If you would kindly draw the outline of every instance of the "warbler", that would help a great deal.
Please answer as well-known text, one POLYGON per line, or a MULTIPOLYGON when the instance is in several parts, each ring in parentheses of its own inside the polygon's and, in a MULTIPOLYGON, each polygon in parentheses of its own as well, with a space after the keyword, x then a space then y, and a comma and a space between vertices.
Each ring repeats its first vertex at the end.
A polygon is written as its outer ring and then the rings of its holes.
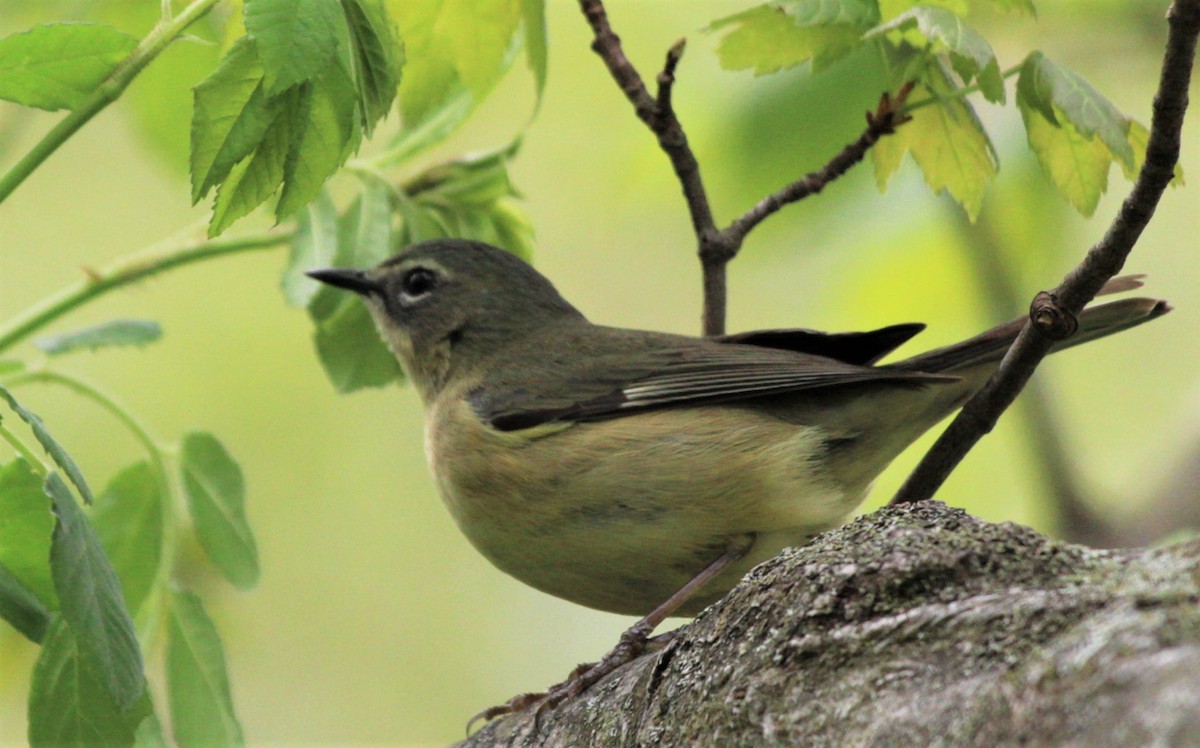
MULTIPOLYGON (((1018 319, 957 344, 884 366, 875 363, 924 328, 921 324, 901 324, 869 332, 829 334, 803 329, 771 330, 705 338, 595 325, 560 295, 550 281, 515 255, 477 241, 442 239, 415 244, 372 269, 325 269, 308 273, 315 279, 358 293, 424 403, 426 457, 445 504, 467 539, 496 567, 539 590, 590 607, 617 613, 653 616, 642 635, 667 615, 693 615, 728 592, 751 567, 844 522, 863 500, 872 482, 903 449, 968 399, 987 379, 1024 323, 1018 319)), ((1078 330, 1060 349, 1145 323, 1170 309, 1164 302, 1138 297, 1091 307, 1080 316, 1078 330)))

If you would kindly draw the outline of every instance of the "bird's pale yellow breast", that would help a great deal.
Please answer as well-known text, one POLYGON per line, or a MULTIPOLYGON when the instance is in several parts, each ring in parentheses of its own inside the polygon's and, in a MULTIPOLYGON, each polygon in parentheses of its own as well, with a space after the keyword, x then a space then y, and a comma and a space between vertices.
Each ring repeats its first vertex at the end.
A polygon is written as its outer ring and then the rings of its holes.
POLYGON ((546 592, 590 606, 618 612, 645 613, 666 598, 719 555, 732 539, 752 533, 760 537, 749 557, 713 583, 691 609, 715 600, 755 563, 840 522, 859 500, 821 474, 817 459, 825 448, 820 429, 798 426, 745 409, 717 406, 655 411, 591 423, 549 424, 525 431, 501 433, 480 422, 464 399, 447 392, 430 405, 427 423, 427 456, 444 500, 464 533, 497 567, 546 592))

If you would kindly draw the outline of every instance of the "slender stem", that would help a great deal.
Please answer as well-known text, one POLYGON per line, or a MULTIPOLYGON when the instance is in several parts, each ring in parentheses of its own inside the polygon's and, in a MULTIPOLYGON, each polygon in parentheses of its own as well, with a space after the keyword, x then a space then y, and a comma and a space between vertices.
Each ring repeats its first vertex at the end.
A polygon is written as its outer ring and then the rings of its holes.
POLYGON ((91 95, 77 108, 71 111, 60 121, 0 179, 0 204, 4 201, 39 165, 69 139, 73 134, 121 95, 125 89, 140 72, 188 27, 214 7, 221 0, 195 0, 177 16, 162 21, 141 41, 137 47, 91 95))
POLYGON ((126 427, 135 438, 142 444, 149 454, 156 472, 165 485, 167 473, 166 467, 158 441, 153 437, 145 426, 126 408, 109 395, 95 386, 80 379, 54 370, 45 369, 19 375, 9 380, 9 386, 18 386, 30 383, 48 383, 63 386, 92 401, 107 411, 126 427))
POLYGON ((189 242, 163 249, 156 247, 146 252, 117 260, 109 266, 67 286, 19 314, 0 327, 0 353, 9 348, 63 315, 112 290, 176 267, 203 260, 243 252, 273 248, 288 241, 293 233, 289 231, 278 231, 236 238, 189 242))
POLYGON ((46 469, 44 465, 22 440, 0 423, 0 437, 5 441, 22 457, 29 463, 31 469, 36 470, 43 478, 46 473, 46 469))
MULTIPOLYGON (((980 90, 980 83, 975 83, 947 93, 933 96, 910 103, 899 109, 900 116, 906 116, 919 109, 946 101, 962 98, 980 90)), ((1023 65, 1016 65, 1002 72, 1002 78, 1007 79, 1019 72, 1023 65)))

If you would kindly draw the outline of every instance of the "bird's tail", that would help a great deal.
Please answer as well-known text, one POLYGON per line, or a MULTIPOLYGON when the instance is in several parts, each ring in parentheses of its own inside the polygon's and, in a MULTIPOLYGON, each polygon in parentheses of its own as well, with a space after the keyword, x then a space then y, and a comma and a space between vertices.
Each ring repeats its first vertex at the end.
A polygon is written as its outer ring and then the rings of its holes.
MULTIPOLYGON (((951 375, 940 381, 919 387, 925 397, 915 397, 910 385, 877 389, 861 404, 831 404, 838 414, 825 416, 826 422, 839 424, 844 432, 853 436, 844 450, 831 450, 828 460, 830 473, 851 491, 864 490, 892 459, 933 425, 963 405, 990 377, 1026 322, 1024 317, 998 326, 962 342, 930 351, 884 367, 903 371, 951 375)), ((1167 302, 1146 298, 1133 298, 1089 307, 1079 314, 1077 333, 1053 346, 1052 351, 1060 350, 1136 326, 1171 311, 1167 302)), ((1139 287, 1138 278, 1122 278, 1111 281, 1102 292, 1111 293, 1139 287)))
MULTIPOLYGON (((1021 317, 988 330, 974 337, 946 347, 935 349, 890 365, 894 369, 934 373, 964 374, 985 364, 993 364, 1001 360, 1025 323, 1026 317, 1021 317)), ((1131 298, 1088 307, 1079 315, 1077 331, 1069 338, 1054 344, 1050 352, 1058 351, 1131 328, 1161 316, 1172 309, 1167 302, 1149 298, 1131 298)), ((1140 285, 1135 278, 1126 277, 1115 279, 1101 293, 1109 293, 1140 285)))

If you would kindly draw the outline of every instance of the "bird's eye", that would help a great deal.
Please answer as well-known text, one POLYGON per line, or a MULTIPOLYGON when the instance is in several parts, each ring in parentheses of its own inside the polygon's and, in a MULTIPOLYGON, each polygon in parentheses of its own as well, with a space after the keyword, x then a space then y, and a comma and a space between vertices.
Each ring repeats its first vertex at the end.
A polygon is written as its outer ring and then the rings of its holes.
POLYGON ((406 272, 401 281, 401 288, 404 294, 413 298, 422 296, 430 292, 437 283, 437 277, 434 271, 422 267, 418 267, 406 272))

